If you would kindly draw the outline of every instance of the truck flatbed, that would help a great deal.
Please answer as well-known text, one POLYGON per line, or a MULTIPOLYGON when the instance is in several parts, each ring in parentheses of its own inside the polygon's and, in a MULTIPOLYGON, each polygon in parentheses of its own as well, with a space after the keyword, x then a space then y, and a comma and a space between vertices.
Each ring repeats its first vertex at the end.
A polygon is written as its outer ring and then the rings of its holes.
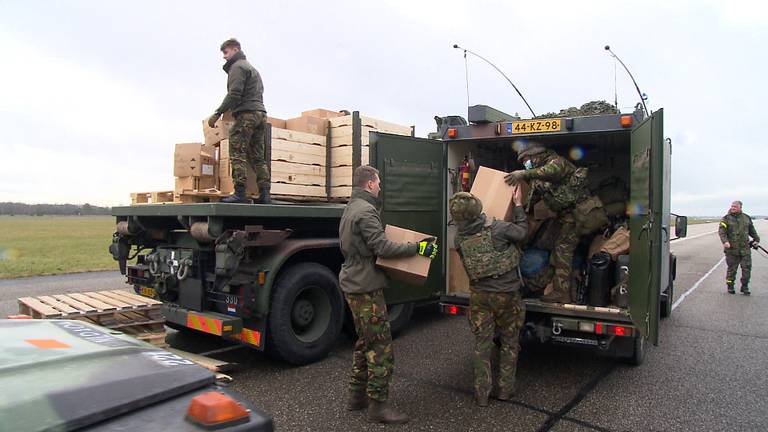
POLYGON ((299 204, 278 204, 260 205, 217 203, 192 203, 190 204, 152 204, 117 207, 113 207, 112 214, 117 217, 134 216, 164 216, 168 217, 187 216, 205 217, 210 216, 233 217, 264 217, 287 218, 313 218, 336 219, 340 218, 345 208, 345 204, 327 203, 309 204, 305 203, 299 204))

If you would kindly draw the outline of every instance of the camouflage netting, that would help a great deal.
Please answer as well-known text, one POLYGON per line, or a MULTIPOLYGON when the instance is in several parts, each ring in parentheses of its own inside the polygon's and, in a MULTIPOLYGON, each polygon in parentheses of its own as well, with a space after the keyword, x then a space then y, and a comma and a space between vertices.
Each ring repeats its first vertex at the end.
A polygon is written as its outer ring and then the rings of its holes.
POLYGON ((615 106, 603 100, 598 101, 593 101, 583 104, 580 108, 572 107, 562 110, 558 113, 553 112, 533 117, 536 118, 568 117, 589 116, 607 114, 619 114, 620 112, 615 106))

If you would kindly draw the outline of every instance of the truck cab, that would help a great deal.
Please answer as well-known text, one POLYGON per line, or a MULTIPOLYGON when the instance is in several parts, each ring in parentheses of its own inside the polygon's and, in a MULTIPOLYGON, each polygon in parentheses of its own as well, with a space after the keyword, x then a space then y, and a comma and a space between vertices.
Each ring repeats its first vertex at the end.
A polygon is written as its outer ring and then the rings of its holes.
MULTIPOLYGON (((457 286, 451 275, 456 263, 449 255, 456 233, 448 212, 448 198, 461 187, 456 174, 469 154, 474 161, 474 170, 481 166, 507 172, 523 168, 516 158, 515 148, 522 142, 535 141, 589 170, 590 183, 597 184, 606 179, 616 179, 628 187, 628 196, 618 212, 630 231, 630 250, 620 266, 628 272, 628 305, 591 306, 587 304, 550 304, 526 297, 526 324, 524 330, 528 340, 594 348, 624 357, 636 364, 642 363, 645 341, 657 344, 659 319, 671 313, 676 258, 670 253, 670 168, 671 142, 663 137, 663 109, 658 110, 647 118, 640 108, 629 114, 615 113, 585 116, 521 119, 484 106, 476 106, 469 109, 469 122, 453 121, 438 122, 438 130, 427 139, 380 134, 371 134, 371 162, 380 169, 382 180, 382 222, 438 236, 442 248, 431 269, 426 284, 419 289, 422 296, 439 297, 443 310, 450 314, 461 314, 467 309, 469 294, 468 286, 457 286)), ((676 221, 676 234, 684 237, 687 220, 680 216, 676 221)), ((396 297, 414 289, 393 283, 396 297)))

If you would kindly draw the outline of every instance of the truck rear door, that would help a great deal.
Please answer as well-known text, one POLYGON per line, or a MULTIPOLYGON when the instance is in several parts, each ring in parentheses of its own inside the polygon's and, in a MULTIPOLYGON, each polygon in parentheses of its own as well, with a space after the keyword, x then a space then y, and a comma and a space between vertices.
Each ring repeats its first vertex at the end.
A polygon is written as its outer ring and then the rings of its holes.
POLYGON ((631 317, 641 334, 654 344, 658 345, 659 297, 661 284, 663 235, 669 236, 664 231, 663 215, 664 211, 664 173, 663 110, 658 110, 646 119, 631 132, 631 177, 629 213, 630 217, 630 277, 629 304, 631 317))
POLYGON ((395 226, 433 235, 438 238, 438 254, 431 264, 428 278, 424 286, 418 287, 395 281, 391 281, 386 297, 389 304, 410 302, 439 297, 444 290, 445 284, 444 248, 446 211, 446 177, 444 167, 444 143, 440 141, 396 135, 373 133, 370 136, 370 163, 380 171, 382 208, 381 215, 383 224, 395 226))

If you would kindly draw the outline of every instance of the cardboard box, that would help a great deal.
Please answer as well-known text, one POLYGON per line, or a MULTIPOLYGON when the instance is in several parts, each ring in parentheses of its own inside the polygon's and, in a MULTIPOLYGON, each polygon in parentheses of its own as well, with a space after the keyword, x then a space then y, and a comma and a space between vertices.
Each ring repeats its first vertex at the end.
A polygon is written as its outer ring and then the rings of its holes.
POLYGON ((469 286, 470 282, 469 278, 462 261, 456 249, 450 248, 448 257, 449 271, 449 284, 448 293, 449 295, 456 294, 470 294, 469 286))
POLYGON ((328 120, 323 118, 317 117, 303 116, 298 118, 287 119, 286 122, 287 129, 297 131, 318 135, 326 136, 328 127, 328 120))
POLYGON ((228 139, 230 129, 234 123, 234 118, 231 112, 227 112, 217 121, 215 127, 211 128, 208 124, 208 118, 202 119, 203 127, 204 141, 205 145, 215 145, 224 139, 228 139))
MULTIPOLYGON (((218 167, 218 171, 219 175, 218 180, 218 191, 225 193, 234 193, 234 187, 233 180, 231 176, 231 163, 229 158, 223 158, 219 160, 218 167)), ((249 195, 259 195, 256 173, 248 166, 247 173, 246 193, 249 195)))
POLYGON ((205 146, 199 143, 187 143, 183 144, 176 144, 174 155, 174 168, 173 173, 175 177, 210 176, 215 175, 214 164, 215 166, 215 147, 209 146, 205 146))
POLYGON ((183 177, 176 177, 174 191, 176 194, 180 194, 184 191, 199 191, 216 188, 216 177, 212 175, 208 176, 197 177, 193 176, 183 177))
POLYGON ((315 117, 328 119, 345 115, 337 111, 333 111, 325 109, 318 108, 313 110, 303 111, 302 114, 303 117, 315 117))
POLYGON ((286 129, 286 120, 271 117, 267 116, 267 120, 266 118, 267 123, 271 124, 272 128, 275 128, 286 129))
MULTIPOLYGON (((415 256, 400 258, 377 258, 376 265, 384 269, 391 278, 405 282, 413 285, 420 286, 424 284, 428 276, 431 260, 423 256, 417 255, 415 256)), ((416 243, 432 235, 417 232, 391 225, 387 225, 385 229, 385 235, 388 240, 401 243, 406 242, 411 242, 416 243)))
POLYGON ((517 188, 523 187, 523 195, 525 198, 528 185, 523 182, 511 186, 506 184, 504 180, 506 172, 496 170, 481 166, 476 175, 470 191, 473 195, 480 199, 483 205, 483 211, 489 219, 494 218, 500 220, 509 221, 513 221, 513 211, 514 207, 513 198, 517 188))

